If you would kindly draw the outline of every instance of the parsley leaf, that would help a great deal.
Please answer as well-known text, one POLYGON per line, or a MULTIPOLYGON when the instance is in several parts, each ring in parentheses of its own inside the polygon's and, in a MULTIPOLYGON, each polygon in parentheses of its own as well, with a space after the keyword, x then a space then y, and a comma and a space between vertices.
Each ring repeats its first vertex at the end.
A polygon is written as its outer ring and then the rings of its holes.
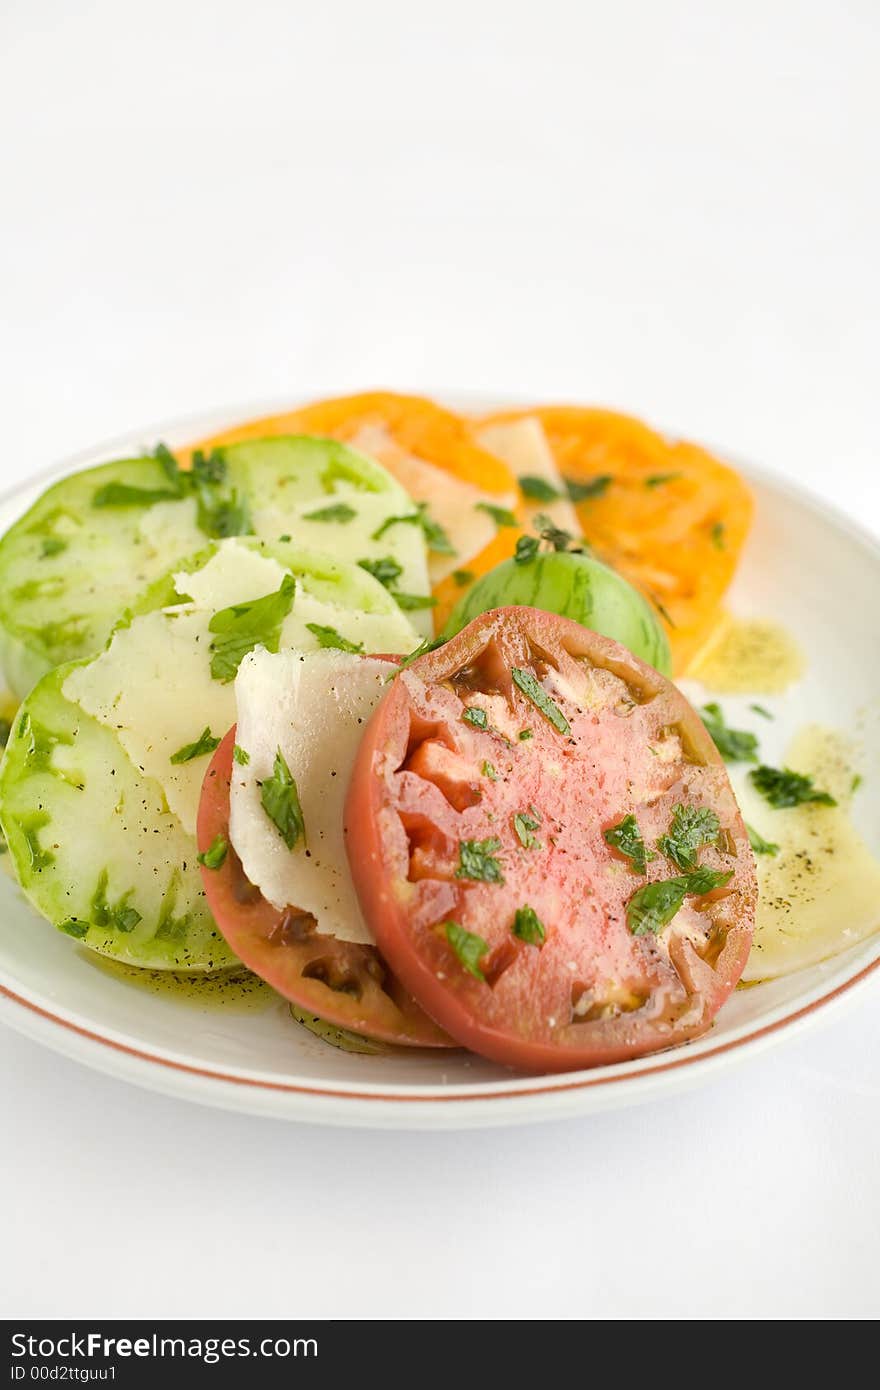
POLYGON ((209 631, 215 635, 212 643, 211 674, 213 678, 225 682, 235 679, 242 658, 261 643, 269 652, 278 652, 282 624, 292 608, 297 583, 292 574, 286 573, 278 591, 219 611, 209 621, 209 631))
POLYGON ((457 878, 500 884, 505 882, 500 863, 496 856, 502 845, 501 841, 494 836, 483 840, 462 840, 459 844, 459 866, 455 873, 457 878))
POLYGON ((519 732, 518 737, 520 741, 525 741, 531 739, 533 736, 533 731, 529 728, 525 728, 519 732))
POLYGON ((540 946, 544 943, 546 936, 545 928, 533 908, 527 905, 516 910, 511 930, 513 935, 519 939, 529 944, 540 946))
POLYGON ((646 873, 647 862, 656 858, 655 854, 647 849, 636 819, 632 814, 628 814, 618 824, 603 831, 603 837, 608 844, 624 856, 630 859, 636 871, 641 874, 646 873))
POLYGON ((250 756, 246 749, 235 743, 233 750, 233 759, 236 764, 242 766, 247 766, 250 762, 250 756))
POLYGON ((220 539, 254 533, 247 498, 240 498, 235 489, 227 496, 220 495, 211 487, 197 488, 197 501, 198 523, 201 530, 212 539, 220 539))
POLYGON ((775 856, 779 851, 780 846, 767 840, 752 826, 746 823, 746 828, 751 848, 756 855, 768 855, 775 856))
POLYGON ((674 808, 669 831, 657 840, 658 849, 682 871, 691 871, 697 867, 697 853, 699 849, 716 841, 720 830, 720 823, 717 815, 711 808, 679 804, 674 808))
POLYGON ((387 679, 394 679, 399 672, 407 667, 420 657, 444 645, 446 639, 442 637, 436 637, 432 639, 426 638, 408 655, 400 659, 397 671, 387 679))
POLYGON ((305 838, 305 824, 295 781, 279 747, 276 752, 272 776, 264 780, 261 786, 261 803, 268 816, 276 827, 288 849, 293 850, 300 838, 305 838))
POLYGON ((523 475, 518 480, 519 489, 525 499, 543 502, 550 502, 560 499, 561 493, 543 478, 539 476, 529 475, 523 475))
POLYGON ((683 476, 680 472, 671 472, 649 475, 645 480, 645 486, 650 489, 660 486, 679 479, 683 476))
POLYGON ((633 935, 643 935, 649 932, 657 933, 670 923, 682 906, 687 895, 700 896, 725 885, 732 876, 732 872, 719 872, 703 867, 689 874, 647 884, 635 892, 626 906, 627 925, 633 935))
POLYGON ((487 761, 483 761, 482 766, 482 773, 491 781, 496 782, 498 779, 498 774, 493 764, 487 761))
POLYGON ((402 567, 393 557, 385 557, 377 560, 369 559, 363 559, 357 562, 359 566, 369 573, 388 589, 392 588, 402 574, 402 567))
POLYGON ((345 502, 340 502, 327 505, 312 512, 303 515, 301 519, 310 521, 345 524, 357 517, 357 511, 349 504, 345 502))
POLYGON ((96 508, 113 507, 145 507, 161 501, 178 500, 181 493, 167 489, 147 489, 115 481, 106 484, 96 490, 92 498, 92 506, 96 508))
POLYGON ((456 555, 457 551, 444 528, 428 514, 427 503, 417 503, 419 518, 428 548, 433 552, 452 556, 456 555))
POLYGON ((726 548, 725 539, 725 527, 723 522, 719 521, 713 524, 710 533, 710 538, 714 547, 719 550, 723 550, 726 548))
POLYGON ((452 574, 453 580, 458 587, 464 587, 472 582, 477 577, 473 571, 465 569, 455 569, 452 574))
POLYGON ((522 693, 554 727, 559 733, 566 735, 570 733, 570 725, 562 711, 549 696, 532 673, 521 668, 513 668, 511 674, 514 682, 522 693))
POLYGON ((509 509, 485 502, 475 504, 476 509, 485 512, 495 523, 498 528, 516 527, 518 523, 516 517, 509 509))
POLYGON ((229 847, 228 842, 223 835, 218 834, 213 840, 208 849, 197 856, 198 862, 208 869, 217 870, 222 866, 226 859, 229 847))
POLYGON ((175 765, 183 764, 212 752, 219 746, 221 740, 211 734, 210 727, 206 726, 197 740, 190 744, 184 746, 171 756, 170 762, 175 765))
POLYGON ((808 803, 836 806, 837 802, 829 793, 815 788, 811 777, 788 769, 776 769, 763 764, 749 772, 749 777, 756 790, 775 808, 786 808, 808 803))
POLYGON ((576 503, 603 495, 613 480, 612 475, 600 475, 590 480, 582 481, 568 478, 564 479, 570 501, 576 503))
POLYGON ((540 817, 535 807, 530 805, 528 811, 516 813, 513 818, 513 824, 515 832, 524 849, 533 849, 537 843, 534 832, 540 827, 540 817))
POLYGON ((488 729, 488 716, 485 710, 476 706, 472 706, 465 709, 461 717, 463 721, 469 723, 474 727, 483 730, 488 729))
POLYGON ((437 605, 438 600, 430 595, 411 594, 393 590, 393 597, 400 608, 404 611, 410 611, 431 608, 437 605))
POLYGON ((756 735, 748 731, 731 729, 727 725, 722 711, 719 705, 713 702, 705 705, 700 712, 702 720, 716 747, 724 760, 730 762, 744 761, 757 762, 758 739, 756 735))
POLYGON ((774 718, 773 713, 764 706, 757 703, 752 703, 749 707, 752 711, 760 715, 771 722, 774 718))
POLYGON ((81 939, 87 936, 90 927, 90 923, 76 918, 72 918, 58 924, 58 929, 77 939, 81 939))
POLYGON ((64 552, 68 546, 68 541, 60 537, 54 536, 49 536, 42 540, 41 545, 40 558, 49 558, 64 552))
POLYGON ((526 564, 533 560, 538 553, 540 543, 538 537, 523 535, 517 539, 514 557, 515 564, 526 564))
POLYGON ((215 486, 226 482, 228 471, 228 465, 221 451, 213 448, 207 455, 201 450, 196 450, 193 455, 191 476, 197 483, 209 486, 215 486))
POLYGON ((320 648, 331 648, 350 653, 362 653, 364 649, 363 643, 353 643, 343 636, 334 627, 311 622, 304 625, 316 638, 320 648))
POLYGON ((564 552, 570 549, 575 538, 570 532, 557 526, 550 517, 544 514, 538 514, 534 519, 534 524, 539 533, 541 540, 545 542, 555 551, 560 551, 564 552))
POLYGON ((461 964, 467 971, 480 981, 484 981, 485 977, 479 966, 479 962, 489 949, 486 941, 476 934, 470 932, 454 921, 446 921, 445 926, 445 933, 447 941, 461 964))

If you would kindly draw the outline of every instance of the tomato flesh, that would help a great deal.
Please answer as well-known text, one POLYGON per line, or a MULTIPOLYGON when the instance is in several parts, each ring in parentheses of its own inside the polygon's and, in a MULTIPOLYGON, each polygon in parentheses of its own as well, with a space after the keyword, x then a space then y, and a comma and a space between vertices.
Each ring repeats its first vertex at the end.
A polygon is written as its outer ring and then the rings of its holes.
POLYGON ((618 644, 556 615, 518 606, 483 614, 442 648, 418 658, 395 679, 364 732, 345 807, 350 866, 366 920, 390 966, 431 1016, 462 1044, 501 1063, 534 1070, 570 1069, 619 1061, 678 1043, 703 1031, 737 983, 749 951, 756 898, 754 860, 724 765, 696 713, 673 685, 618 644), (649 849, 668 831, 676 806, 712 810, 721 826, 717 842, 699 848, 699 865, 732 875, 723 888, 687 899, 664 930, 635 935, 627 922, 627 903, 644 884, 680 874, 657 850, 642 874, 602 834, 633 814, 649 849), (478 973, 468 970, 449 939, 462 928, 478 973), (546 935, 536 944, 532 919, 522 911, 531 908, 546 935))
MULTIPOLYGON (((316 919, 293 908, 277 909, 248 880, 231 844, 220 868, 201 867, 206 897, 218 927, 237 957, 287 999, 336 1026, 386 1042, 419 1047, 446 1047, 455 1045, 423 1011, 383 963, 374 947, 342 941, 319 931, 316 919)), ((229 808, 235 732, 233 727, 217 748, 206 774, 197 823, 198 850, 204 855, 219 837, 229 843, 229 808)))

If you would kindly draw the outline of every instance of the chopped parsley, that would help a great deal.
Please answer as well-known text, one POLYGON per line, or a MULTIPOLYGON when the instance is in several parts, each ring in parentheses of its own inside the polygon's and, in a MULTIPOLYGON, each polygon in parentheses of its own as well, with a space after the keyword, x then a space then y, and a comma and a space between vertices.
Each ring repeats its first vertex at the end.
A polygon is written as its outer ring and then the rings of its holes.
POLYGON ((279 747, 276 752, 272 776, 263 781, 261 787, 261 802, 264 810, 277 829, 288 849, 292 850, 301 838, 305 838, 305 825, 296 783, 279 747))
POLYGON ((776 769, 763 764, 749 772, 749 777, 756 790, 775 808, 780 809, 810 803, 832 806, 837 806, 837 801, 828 792, 816 789, 810 776, 787 769, 776 769))
POLYGON ((92 498, 93 508, 116 507, 147 507, 161 501, 180 500, 181 491, 173 491, 168 488, 149 489, 114 481, 106 484, 97 489, 92 498))
POLYGON ((478 963, 488 951, 488 943, 478 935, 470 932, 454 921, 446 921, 445 926, 445 933, 447 941, 461 964, 468 972, 480 981, 485 981, 485 977, 478 963))
POLYGON ((465 709, 462 715, 462 720, 481 730, 486 730, 488 727, 488 716, 485 710, 477 706, 473 706, 465 709))
POLYGON ((363 559, 357 562, 359 566, 371 575, 387 588, 392 588, 402 574, 402 566, 393 558, 389 556, 377 560, 369 559, 363 559))
POLYGON ((464 587, 473 582, 476 576, 473 571, 465 569, 455 569, 452 574, 453 581, 459 587, 464 587))
POLYGON ((853 794, 862 786, 864 780, 861 774, 857 773, 853 775, 850 786, 850 793, 853 794))
POLYGON ((613 480, 612 475, 600 475, 586 481, 581 481, 568 478, 564 479, 568 495, 571 502, 576 503, 603 495, 613 480))
POLYGON ((531 805, 527 811, 519 812, 514 815, 513 820, 514 830, 522 846, 527 850, 536 847, 537 841, 534 832, 538 830, 540 825, 540 817, 535 807, 531 805))
POLYGON ((292 574, 286 573, 278 591, 252 600, 233 605, 214 614, 209 623, 209 631, 215 636, 211 646, 211 676, 225 683, 234 679, 243 658, 260 643, 270 652, 278 652, 282 624, 293 606, 296 582, 292 574))
POLYGON ((242 766, 247 766, 250 762, 250 756, 246 749, 235 743, 233 750, 233 759, 236 764, 242 766))
POLYGON ((353 520, 357 515, 356 509, 346 502, 338 502, 320 508, 312 512, 303 514, 302 519, 319 522, 345 524, 353 520))
POLYGON ((632 934, 641 935, 659 932, 670 923, 682 906, 686 896, 700 896, 725 885, 732 876, 732 872, 719 872, 703 867, 685 875, 647 884, 635 892, 626 905, 627 924, 632 934))
POLYGON ((713 524, 710 533, 710 538, 714 547, 719 550, 723 550, 726 548, 725 537, 725 524, 719 521, 713 524))
POLYGON ((539 552, 540 540, 536 537, 523 535, 517 539, 514 556, 515 564, 525 564, 531 562, 539 552))
POLYGON ((219 745, 221 740, 211 734, 210 727, 206 727, 196 741, 184 746, 171 756, 170 761, 173 765, 183 764, 213 752, 219 745))
POLYGON ((76 918, 72 918, 58 924, 58 930, 63 932, 76 939, 82 939, 87 936, 90 925, 88 922, 76 918))
POLYGON ((483 840, 462 840, 459 844, 459 866, 455 873, 457 878, 500 884, 505 882, 497 853, 502 847, 501 841, 494 836, 483 840))
POLYGON ((428 549, 438 554, 456 555, 457 551, 444 528, 435 520, 429 516, 426 503, 417 504, 420 521, 428 549))
POLYGON ((545 928, 534 910, 531 906, 526 905, 516 910, 511 930, 513 935, 528 944, 540 946, 544 943, 546 936, 545 928))
POLYGON ((533 731, 529 728, 525 728, 519 731, 518 737, 520 741, 527 741, 533 737, 533 731))
POLYGON ((187 487, 196 495, 199 527, 209 537, 219 539, 245 534, 252 534, 253 530, 248 502, 234 490, 227 494, 222 490, 228 474, 228 465, 221 451, 213 450, 207 455, 198 450, 194 453, 191 473, 179 475, 183 488, 187 487))
POLYGON ((775 856, 779 851, 780 846, 767 840, 752 826, 746 823, 746 828, 751 848, 756 855, 766 855, 775 856))
POLYGON ((717 815, 711 808, 679 804, 674 808, 669 831, 657 840, 657 848, 682 871, 688 872, 697 868, 697 852, 702 847, 716 842, 720 831, 720 823, 717 815))
POLYGON ((669 472, 650 475, 645 479, 645 486, 650 489, 658 487, 679 479, 683 476, 680 472, 669 472))
POLYGON ((248 502, 234 490, 227 496, 219 496, 203 488, 198 494, 198 526, 209 537, 219 539, 242 535, 253 534, 253 529, 248 502))
MULTIPOLYGON (((198 483, 210 486, 215 486, 226 481, 228 472, 228 466, 222 452, 214 448, 207 455, 201 450, 196 450, 193 455, 191 475, 198 483)), ((160 459, 160 449, 173 462, 165 464, 167 472, 171 469, 172 463, 176 466, 176 462, 167 450, 161 443, 157 448, 155 456, 160 459)))
POLYGON ((552 550, 564 552, 570 549, 578 549, 582 548, 573 546, 574 536, 568 531, 557 526, 550 517, 544 514, 538 514, 534 519, 534 524, 539 533, 540 539, 550 546, 552 550))
POLYGON ((336 649, 350 653, 362 653, 364 649, 363 643, 354 643, 340 634, 334 627, 311 622, 304 626, 315 636, 320 648, 336 649))
POLYGON ((757 703, 752 703, 749 707, 752 711, 758 714, 771 722, 774 718, 772 712, 762 705, 757 703))
POLYGON ((475 504, 477 510, 485 512, 494 522, 498 528, 516 527, 518 523, 512 511, 506 508, 485 502, 475 504))
POLYGON ((49 558, 55 556, 64 552, 68 545, 68 541, 60 537, 52 536, 43 538, 41 545, 40 558, 49 558))
POLYGON ((419 526, 423 532, 428 548, 436 553, 455 555, 457 552, 444 528, 428 514, 426 503, 417 503, 415 512, 387 517, 372 535, 373 540, 379 540, 388 529, 397 524, 411 524, 419 526))
POLYGON ((633 868, 640 874, 645 874, 648 861, 657 858, 655 854, 647 848, 634 815, 628 814, 617 824, 605 830, 602 835, 607 844, 632 861, 633 868))
POLYGON ((736 762, 740 761, 757 762, 758 737, 749 731, 731 729, 726 723, 724 715, 719 705, 713 702, 703 706, 700 712, 703 723, 722 757, 726 762, 736 762))
POLYGON ((533 475, 524 475, 518 479, 519 489, 525 499, 547 503, 560 499, 561 493, 542 477, 533 475))
POLYGON ((532 673, 520 668, 513 668, 511 674, 514 682, 521 692, 560 734, 566 735, 570 734, 570 725, 563 712, 549 696, 532 673))
POLYGON ((208 849, 197 856, 198 862, 208 869, 217 870, 222 866, 226 859, 229 846, 226 838, 222 834, 218 834, 213 840, 208 849))
POLYGON ((498 779, 498 774, 493 764, 487 760, 482 763, 482 774, 487 777, 490 781, 496 782, 498 779))
POLYGON ((392 590, 393 597, 400 608, 405 611, 411 611, 435 607, 438 599, 430 595, 413 594, 392 590))
POLYGON ((443 645, 446 639, 441 637, 426 638, 410 653, 399 661, 398 669, 389 679, 394 679, 400 670, 404 669, 419 658, 443 645))

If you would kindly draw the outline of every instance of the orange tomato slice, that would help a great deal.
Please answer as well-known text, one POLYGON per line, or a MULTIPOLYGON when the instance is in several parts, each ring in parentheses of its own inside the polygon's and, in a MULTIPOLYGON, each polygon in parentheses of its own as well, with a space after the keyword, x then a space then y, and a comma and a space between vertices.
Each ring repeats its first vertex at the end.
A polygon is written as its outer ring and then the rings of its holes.
POLYGON ((416 502, 425 503, 432 518, 444 527, 457 553, 452 556, 429 552, 432 589, 437 605, 434 611, 435 630, 440 631, 467 582, 480 576, 511 555, 522 528, 499 525, 485 508, 495 506, 522 519, 516 481, 507 465, 475 443, 470 422, 426 398, 376 391, 321 401, 277 415, 243 422, 193 446, 204 449, 283 434, 314 434, 336 438, 375 458, 400 481, 416 502))
POLYGON ((632 417, 601 409, 558 406, 503 412, 479 420, 478 427, 530 417, 540 420, 563 479, 597 486, 594 494, 575 502, 583 534, 600 557, 624 575, 655 604, 668 631, 675 671, 683 672, 711 636, 719 620, 721 602, 734 574, 754 511, 751 493, 738 474, 699 446, 681 441, 671 442, 632 417))

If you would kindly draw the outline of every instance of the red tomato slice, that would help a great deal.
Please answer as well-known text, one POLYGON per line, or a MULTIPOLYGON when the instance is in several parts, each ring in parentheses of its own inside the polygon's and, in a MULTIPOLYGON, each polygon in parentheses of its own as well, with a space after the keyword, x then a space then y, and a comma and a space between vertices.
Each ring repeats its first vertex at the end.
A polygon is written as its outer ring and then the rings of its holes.
POLYGON ((416 660, 395 679, 367 727, 350 783, 345 819, 350 863, 363 911, 384 958, 429 1014, 462 1044, 504 1064, 534 1070, 570 1069, 620 1061, 683 1041, 702 1032, 738 982, 750 948, 756 897, 754 857, 723 763, 696 713, 673 685, 618 644, 556 615, 518 606, 485 613, 443 647, 416 660), (691 854, 691 864, 731 876, 722 887, 687 895, 668 925, 651 931, 628 904, 644 886, 684 874, 656 844, 670 830, 677 807, 714 833, 691 854), (631 814, 652 857, 642 872, 603 835, 631 814))
MULTIPOLYGON (((246 878, 237 855, 230 845, 220 868, 201 867, 207 900, 221 933, 239 958, 284 997, 333 1024, 390 1043, 423 1047, 456 1046, 425 1014, 385 966, 374 947, 342 941, 320 932, 315 918, 292 907, 282 911, 273 906, 246 878)), ((228 844, 230 785, 236 729, 231 729, 217 749, 205 777, 197 824, 198 851, 204 855, 220 836, 228 844)))

